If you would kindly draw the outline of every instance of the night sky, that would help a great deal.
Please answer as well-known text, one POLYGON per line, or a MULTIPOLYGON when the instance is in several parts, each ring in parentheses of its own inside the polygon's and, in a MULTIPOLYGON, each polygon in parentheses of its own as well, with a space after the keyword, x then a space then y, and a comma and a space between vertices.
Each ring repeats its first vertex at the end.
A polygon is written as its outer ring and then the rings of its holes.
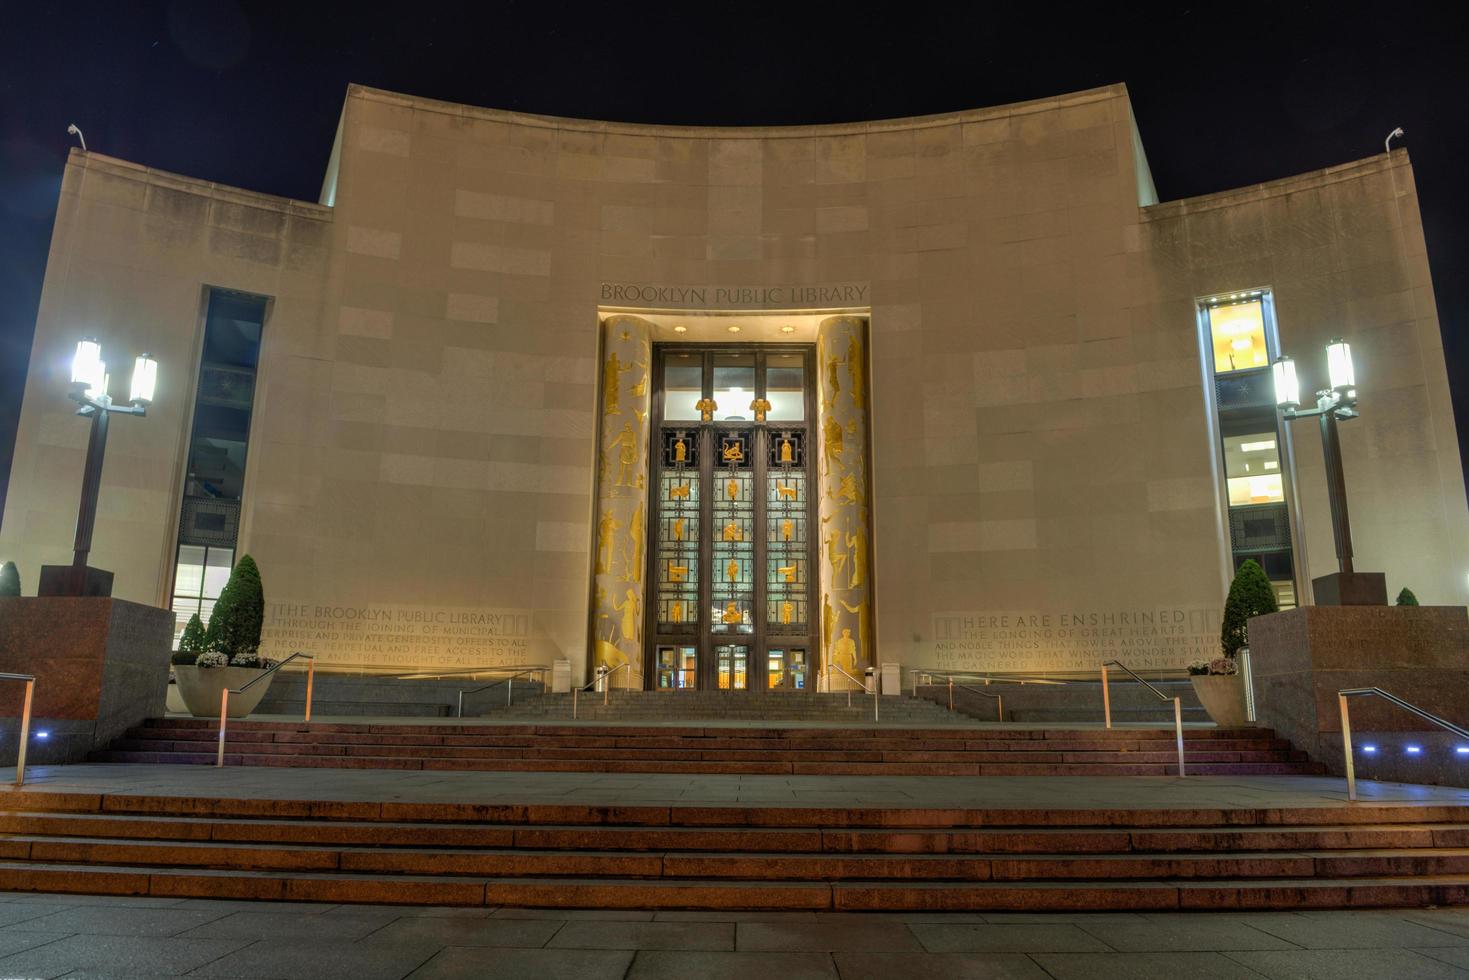
POLYGON ((476 3, 348 4, 179 0, 173 3, 43 3, 0 0, 0 503, 3 497, 63 165, 75 121, 93 150, 165 170, 314 202, 349 82, 456 102, 551 115, 666 124, 811 124, 899 117, 996 105, 1126 82, 1159 194, 1164 201, 1273 179, 1380 153, 1386 133, 1402 125, 1415 170, 1451 380, 1466 393, 1455 400, 1459 432, 1469 434, 1469 332, 1463 312, 1469 299, 1464 267, 1469 251, 1469 46, 1462 17, 1425 5, 1382 3, 1360 9, 1336 3, 1195 6, 1094 3, 1073 11, 1046 4, 886 4, 875 14, 849 4, 685 2, 660 13, 657 4, 476 3))

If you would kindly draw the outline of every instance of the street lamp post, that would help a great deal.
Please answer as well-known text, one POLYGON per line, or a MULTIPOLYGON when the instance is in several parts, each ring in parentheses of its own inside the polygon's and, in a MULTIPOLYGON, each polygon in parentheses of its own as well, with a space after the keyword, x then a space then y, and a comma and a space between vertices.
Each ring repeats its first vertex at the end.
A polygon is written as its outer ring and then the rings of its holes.
POLYGON ((1387 605, 1385 574, 1357 572, 1354 568, 1345 479, 1337 423, 1358 417, 1354 368, 1349 344, 1339 338, 1331 341, 1326 350, 1330 386, 1317 392, 1316 408, 1301 410, 1295 363, 1289 356, 1279 356, 1272 365, 1277 407, 1285 421, 1313 417, 1319 421, 1336 554, 1339 566, 1339 572, 1312 579, 1314 600, 1316 605, 1387 605))
POLYGON ((78 342, 72 365, 70 398, 79 403, 78 415, 91 418, 91 423, 74 545, 73 563, 65 566, 42 566, 38 594, 45 596, 110 596, 113 573, 87 565, 98 502, 110 415, 115 414, 143 416, 154 397, 158 363, 148 354, 139 354, 135 360, 129 399, 125 404, 115 402, 108 393, 109 379, 98 341, 89 338, 78 342))

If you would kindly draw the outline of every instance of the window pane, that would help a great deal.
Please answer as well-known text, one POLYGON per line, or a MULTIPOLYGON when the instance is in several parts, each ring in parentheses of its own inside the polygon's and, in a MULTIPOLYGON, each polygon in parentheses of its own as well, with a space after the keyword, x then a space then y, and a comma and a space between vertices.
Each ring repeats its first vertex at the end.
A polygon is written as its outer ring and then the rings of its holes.
POLYGON ((1220 373, 1269 367, 1269 359, 1265 336, 1262 300, 1256 299, 1246 302, 1211 308, 1208 312, 1212 337, 1215 373, 1220 373))
POLYGON ((218 598, 228 579, 232 567, 233 549, 209 548, 203 579, 203 597, 211 599, 218 598))
POLYGON ((174 591, 176 595, 197 597, 201 594, 204 578, 205 548, 201 546, 187 545, 180 545, 175 576, 174 591))
POLYGON ((1230 506, 1283 502, 1284 497, 1277 437, 1273 431, 1223 437, 1225 466, 1230 506))
POLYGON ((715 420, 745 420, 752 417, 749 405, 754 400, 755 379, 754 354, 720 355, 715 356, 713 395, 718 407, 715 413, 715 420))
POLYGON ((766 399, 772 404, 767 418, 773 420, 801 420, 804 416, 804 358, 798 354, 769 355, 766 360, 766 399))
POLYGON ((701 359, 698 355, 682 354, 670 354, 665 362, 664 375, 664 419, 677 421, 699 420, 700 414, 695 406, 702 396, 702 372, 701 359))

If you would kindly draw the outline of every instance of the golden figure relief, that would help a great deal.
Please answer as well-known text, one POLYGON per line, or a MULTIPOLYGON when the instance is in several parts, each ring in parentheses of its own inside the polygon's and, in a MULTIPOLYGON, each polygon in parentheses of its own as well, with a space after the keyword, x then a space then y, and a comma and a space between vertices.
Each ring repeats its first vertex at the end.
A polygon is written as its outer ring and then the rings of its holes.
POLYGON ((701 420, 707 422, 712 420, 713 414, 718 408, 717 402, 711 398, 701 398, 694 406, 701 414, 701 420))
POLYGON ((684 603, 681 601, 672 601, 670 605, 670 614, 669 621, 675 623, 682 623, 684 620, 684 603))
POLYGON ((732 601, 727 603, 721 617, 722 622, 727 625, 735 625, 743 622, 743 615, 739 609, 737 602, 732 601))
POLYGON ((648 378, 646 374, 629 390, 631 394, 636 397, 641 398, 645 396, 647 391, 648 378))
POLYGON ((680 435, 677 439, 674 445, 674 461, 677 465, 687 462, 687 446, 684 438, 680 435))
POLYGON ((621 633, 624 640, 638 642, 640 638, 640 629, 641 617, 639 612, 640 602, 637 590, 628 588, 622 602, 613 604, 612 609, 622 613, 621 624, 621 633))
POLYGON ((687 579, 688 569, 688 565, 668 565, 669 582, 685 582, 687 579))
POLYGON ((862 357, 856 329, 855 327, 849 338, 846 362, 851 383, 851 396, 854 407, 860 410, 863 408, 864 390, 861 371, 862 357))
POLYGON ((621 375, 632 370, 633 365, 622 361, 615 351, 609 354, 604 364, 603 382, 604 392, 604 415, 609 416, 620 414, 620 397, 621 375))
MULTIPOLYGON (((832 573, 833 584, 835 584, 836 577, 846 569, 849 556, 847 551, 843 547, 843 533, 834 526, 828 533, 824 533, 823 537, 827 551, 827 561, 832 573)), ((830 520, 830 516, 821 519, 824 524, 830 520)))
POLYGON ((830 401, 834 402, 837 394, 840 390, 837 369, 842 362, 840 358, 832 357, 826 363, 828 392, 824 393, 830 401))
POLYGON ((730 463, 735 463, 744 461, 745 456, 741 443, 737 442, 733 442, 724 446, 721 454, 723 462, 730 463))
POLYGON ((781 537, 781 541, 790 541, 793 539, 794 527, 794 522, 791 520, 783 520, 780 525, 781 537))
POLYGON ((796 484, 787 485, 777 481, 776 490, 778 498, 795 501, 798 495, 798 488, 796 484))
POLYGON ((735 559, 730 559, 726 566, 726 575, 728 580, 732 582, 738 580, 740 569, 740 562, 735 559))
POLYGON ((792 464, 794 461, 792 444, 790 438, 782 438, 778 457, 781 464, 792 464))
POLYGON ((678 518, 673 521, 672 528, 674 540, 679 541, 684 540, 685 530, 687 518, 678 518))
POLYGON ((794 608, 794 604, 789 601, 782 601, 780 607, 780 622, 783 624, 791 624, 794 608))
POLYGON ((727 481, 726 489, 728 498, 732 500, 739 498, 739 481, 732 479, 727 481))
POLYGON ((829 657, 831 644, 833 638, 832 634, 835 621, 835 613, 830 604, 827 596, 823 595, 822 600, 822 617, 821 640, 829 657))
POLYGON ((771 403, 767 399, 761 398, 757 398, 751 402, 749 407, 753 411, 756 422, 765 422, 768 413, 772 407, 771 403))
POLYGON ((635 478, 635 468, 638 462, 638 438, 633 428, 633 422, 625 422, 621 431, 607 448, 617 448, 619 467, 614 486, 637 486, 641 481, 635 478))
POLYGON ((798 568, 797 564, 789 566, 778 566, 777 571, 786 583, 794 583, 796 579, 796 575, 798 568))
POLYGON ((856 589, 863 585, 865 572, 866 550, 866 533, 864 529, 859 527, 855 535, 849 532, 844 539, 850 555, 849 572, 849 588, 856 589))
POLYGON ((841 636, 833 643, 831 659, 833 663, 855 678, 857 669, 857 661, 858 653, 856 641, 852 638, 850 628, 841 628, 841 636))
POLYGON ((614 551, 614 536, 620 525, 610 511, 603 511, 598 524, 598 541, 596 567, 596 574, 611 574, 614 551))
POLYGON ((642 580, 643 560, 645 511, 644 505, 640 503, 628 525, 627 539, 624 551, 625 564, 622 581, 640 584, 642 580))
POLYGON ((843 476, 835 492, 828 495, 835 499, 844 500, 853 504, 861 503, 855 474, 849 473, 843 476))
POLYGON ((723 527, 722 534, 723 540, 727 542, 738 542, 743 540, 743 535, 741 527, 738 523, 732 521, 723 527))
POLYGON ((823 423, 824 440, 822 449, 823 457, 823 473, 829 472, 832 464, 840 465, 843 451, 843 429, 841 425, 832 415, 828 414, 823 423))
POLYGON ((670 487, 670 499, 682 499, 686 500, 690 498, 690 484, 675 484, 670 487))

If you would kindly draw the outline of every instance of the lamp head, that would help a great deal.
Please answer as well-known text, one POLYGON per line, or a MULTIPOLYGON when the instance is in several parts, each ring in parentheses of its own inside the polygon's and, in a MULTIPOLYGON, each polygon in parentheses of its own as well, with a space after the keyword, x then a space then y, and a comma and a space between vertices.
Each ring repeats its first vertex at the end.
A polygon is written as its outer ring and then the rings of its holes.
POLYGON ((84 338, 78 342, 72 363, 71 384, 76 391, 90 398, 98 397, 106 392, 106 367, 101 358, 101 350, 99 342, 93 338, 84 338))
POLYGON ((1353 361, 1349 344, 1342 339, 1336 338, 1331 341, 1327 348, 1328 369, 1330 388, 1345 395, 1348 390, 1355 388, 1355 381, 1353 361))
POLYGON ((148 352, 137 356, 132 376, 130 400, 134 406, 145 407, 151 403, 155 393, 157 374, 157 362, 148 352))
POLYGON ((1299 407, 1299 385, 1293 359, 1287 355, 1281 355, 1274 361, 1272 368, 1277 408, 1283 411, 1292 411, 1299 407))

